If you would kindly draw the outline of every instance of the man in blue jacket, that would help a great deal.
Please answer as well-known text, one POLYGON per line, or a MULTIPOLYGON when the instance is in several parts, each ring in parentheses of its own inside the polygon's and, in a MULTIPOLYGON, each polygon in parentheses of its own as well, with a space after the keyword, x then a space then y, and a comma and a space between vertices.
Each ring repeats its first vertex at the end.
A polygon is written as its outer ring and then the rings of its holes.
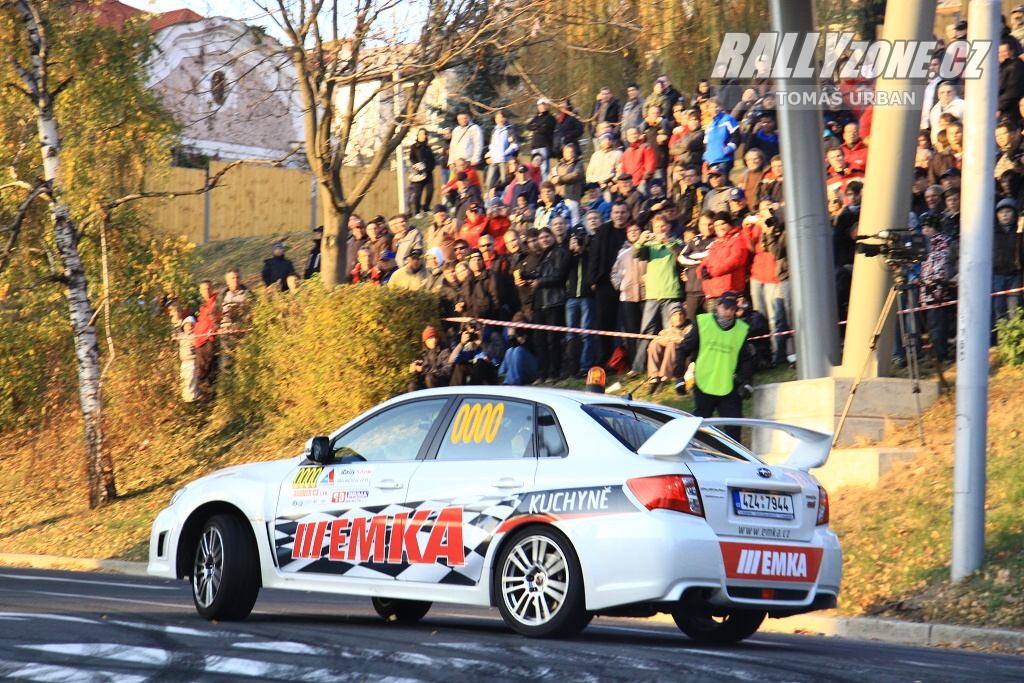
POLYGON ((705 148, 703 159, 708 167, 715 165, 722 169, 727 178, 734 164, 735 154, 739 140, 739 124, 731 115, 722 111, 716 98, 711 98, 708 102, 709 111, 712 115, 712 120, 705 129, 705 148))

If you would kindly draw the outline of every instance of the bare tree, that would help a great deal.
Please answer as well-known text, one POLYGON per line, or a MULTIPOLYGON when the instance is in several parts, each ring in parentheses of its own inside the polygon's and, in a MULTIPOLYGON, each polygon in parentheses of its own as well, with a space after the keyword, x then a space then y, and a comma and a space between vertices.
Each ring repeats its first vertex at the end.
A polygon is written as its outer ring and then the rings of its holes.
POLYGON ((324 285, 330 287, 343 282, 348 218, 360 204, 412 126, 431 82, 449 68, 473 61, 486 49, 512 53, 529 42, 539 20, 540 0, 512 0, 502 3, 485 0, 304 0, 252 0, 284 32, 303 107, 305 153, 318 185, 324 229, 321 268, 324 285), (342 181, 342 162, 350 155, 349 141, 357 116, 375 99, 395 91, 400 94, 399 114, 380 130, 377 149, 352 187, 342 181), (401 20, 408 26, 412 17, 423 17, 404 38, 396 27, 401 20), (369 93, 356 95, 359 84, 373 84, 369 93), (346 103, 339 111, 338 99, 346 103), (344 88, 347 96, 338 98, 344 88))
MULTIPOLYGON (((14 66, 34 106, 42 164, 42 178, 28 195, 29 201, 39 196, 48 203, 58 255, 60 272, 53 277, 62 284, 69 308, 79 380, 79 396, 84 426, 86 450, 86 465, 90 507, 96 507, 111 501, 116 495, 112 458, 104 443, 102 425, 101 373, 94 309, 88 294, 88 284, 79 247, 80 234, 77 230, 66 199, 62 179, 60 130, 54 112, 54 100, 67 82, 54 86, 50 83, 48 28, 37 0, 7 0, 0 6, 13 9, 22 28, 28 56, 27 66, 14 58, 14 66)), ((16 235, 26 211, 19 211, 12 233, 16 235)))

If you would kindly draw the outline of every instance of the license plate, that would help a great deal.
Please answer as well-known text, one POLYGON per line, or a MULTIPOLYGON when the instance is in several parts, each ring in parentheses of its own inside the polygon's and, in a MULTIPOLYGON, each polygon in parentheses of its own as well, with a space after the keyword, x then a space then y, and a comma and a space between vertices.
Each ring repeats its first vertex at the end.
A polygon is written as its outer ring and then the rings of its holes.
POLYGON ((736 514, 743 516, 763 517, 781 519, 794 519, 794 508, 791 494, 787 494, 733 489, 733 495, 734 507, 736 514))

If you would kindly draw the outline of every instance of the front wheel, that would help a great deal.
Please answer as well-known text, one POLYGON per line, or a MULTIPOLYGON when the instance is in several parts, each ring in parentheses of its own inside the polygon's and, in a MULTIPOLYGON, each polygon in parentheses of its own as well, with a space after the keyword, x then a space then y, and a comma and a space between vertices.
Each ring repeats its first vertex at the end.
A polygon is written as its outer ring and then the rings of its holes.
POLYGON ((410 624, 417 622, 424 617, 432 606, 432 602, 411 600, 380 598, 375 597, 371 600, 377 614, 389 622, 410 624))
POLYGON ((763 622, 767 615, 764 611, 731 610, 715 611, 708 608, 692 607, 681 608, 674 610, 672 616, 676 624, 683 633, 697 642, 723 644, 739 642, 753 635, 763 622))
POLYGON ((251 533, 241 518, 231 515, 216 515, 207 521, 196 544, 192 577, 193 598, 198 614, 209 620, 231 621, 244 619, 250 614, 255 603, 260 586, 260 576, 258 556, 251 533))
POLYGON ((495 573, 497 605, 506 624, 515 631, 528 637, 571 637, 586 627, 592 616, 586 612, 582 574, 577 557, 571 545, 563 535, 552 529, 534 527, 518 533, 504 547, 498 560, 495 573))

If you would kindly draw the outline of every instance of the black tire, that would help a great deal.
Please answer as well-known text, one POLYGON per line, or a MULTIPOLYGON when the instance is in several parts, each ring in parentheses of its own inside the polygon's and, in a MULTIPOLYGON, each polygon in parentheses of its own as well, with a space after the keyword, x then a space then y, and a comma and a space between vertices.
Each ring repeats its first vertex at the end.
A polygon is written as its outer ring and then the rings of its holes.
POLYGON ((428 612, 433 603, 427 601, 405 600, 373 597, 371 602, 377 614, 390 623, 412 624, 420 621, 428 612))
POLYGON ((680 607, 672 613, 673 620, 682 632, 695 641, 705 643, 726 644, 739 642, 753 635, 764 621, 767 615, 765 611, 745 610, 715 610, 699 607, 680 607))
POLYGON ((566 537, 551 527, 531 527, 516 533, 504 546, 495 565, 493 579, 495 601, 506 624, 519 634, 530 637, 572 637, 584 629, 593 616, 586 611, 583 579, 577 555, 566 537))
POLYGON ((244 520, 238 516, 222 514, 211 517, 205 524, 196 542, 191 581, 194 604, 199 614, 208 620, 231 621, 244 619, 250 614, 257 598, 261 582, 258 554, 249 528, 244 520))

